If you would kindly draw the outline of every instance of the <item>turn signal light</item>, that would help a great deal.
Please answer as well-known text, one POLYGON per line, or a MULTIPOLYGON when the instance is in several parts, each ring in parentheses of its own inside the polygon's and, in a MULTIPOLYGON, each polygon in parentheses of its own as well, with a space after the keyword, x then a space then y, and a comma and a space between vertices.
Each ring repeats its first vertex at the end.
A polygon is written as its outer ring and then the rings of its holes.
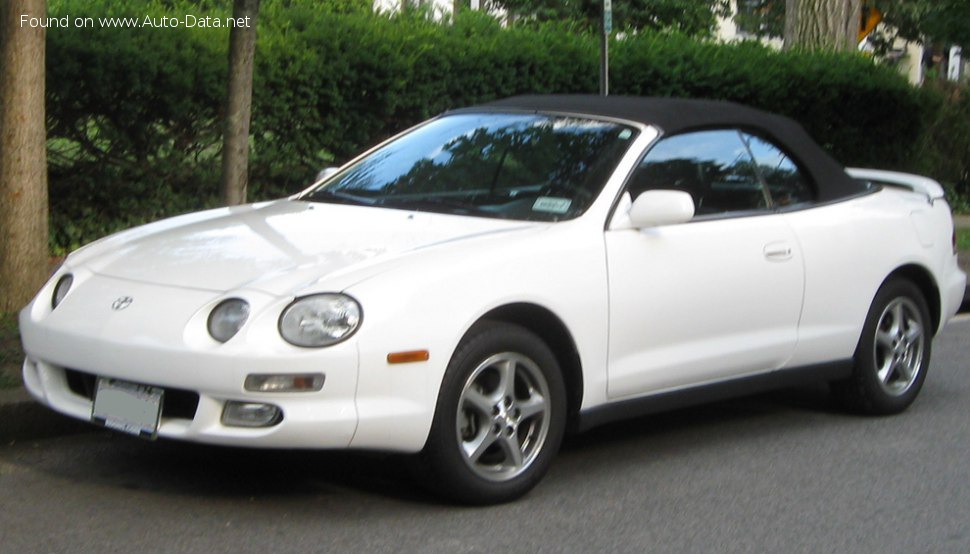
POLYGON ((315 374, 252 374, 247 376, 244 385, 245 390, 253 392, 310 392, 322 390, 325 380, 325 375, 321 373, 315 374))
POLYGON ((410 351, 391 353, 387 354, 387 362, 390 364, 396 364, 405 363, 420 362, 429 360, 429 350, 417 350, 415 351, 410 351))

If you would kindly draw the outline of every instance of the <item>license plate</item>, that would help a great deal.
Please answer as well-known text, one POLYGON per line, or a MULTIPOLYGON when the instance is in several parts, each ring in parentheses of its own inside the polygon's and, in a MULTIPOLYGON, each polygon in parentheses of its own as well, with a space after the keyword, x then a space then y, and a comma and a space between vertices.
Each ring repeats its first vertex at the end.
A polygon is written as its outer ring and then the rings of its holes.
POLYGON ((118 431, 149 439, 155 439, 157 435, 164 392, 161 388, 131 383, 114 379, 98 378, 91 418, 93 422, 118 431))

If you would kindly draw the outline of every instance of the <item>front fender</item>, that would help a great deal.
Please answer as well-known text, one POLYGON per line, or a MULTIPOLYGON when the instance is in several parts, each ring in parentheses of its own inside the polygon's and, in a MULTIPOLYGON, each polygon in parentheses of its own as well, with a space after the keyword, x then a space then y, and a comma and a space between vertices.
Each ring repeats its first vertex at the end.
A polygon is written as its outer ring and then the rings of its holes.
POLYGON ((356 337, 360 355, 360 369, 357 401, 360 424, 351 446, 362 448, 389 448, 411 452, 421 450, 427 438, 442 380, 452 356, 467 330, 490 311, 512 303, 531 303, 549 310, 562 320, 573 336, 584 367, 600 373, 599 378, 583 375, 588 390, 597 383, 601 392, 592 394, 592 401, 605 398, 605 374, 607 334, 607 286, 602 231, 590 226, 571 222, 537 229, 510 242, 494 236, 412 252, 409 259, 389 270, 349 287, 346 291, 361 302, 366 319, 356 337), (428 361, 399 364, 388 363, 388 353, 428 349, 428 361))

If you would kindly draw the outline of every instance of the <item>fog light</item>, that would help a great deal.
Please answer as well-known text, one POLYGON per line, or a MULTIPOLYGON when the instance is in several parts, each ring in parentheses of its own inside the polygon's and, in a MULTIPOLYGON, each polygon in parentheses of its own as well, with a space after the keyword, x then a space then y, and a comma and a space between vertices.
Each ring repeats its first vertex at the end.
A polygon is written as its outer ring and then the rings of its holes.
POLYGON ((253 392, 309 392, 322 390, 325 379, 325 374, 252 374, 246 377, 244 385, 245 390, 253 392))
POLYGON ((282 412, 278 407, 270 404, 230 401, 225 404, 222 416, 222 423, 227 426, 256 428, 273 426, 282 421, 282 412))

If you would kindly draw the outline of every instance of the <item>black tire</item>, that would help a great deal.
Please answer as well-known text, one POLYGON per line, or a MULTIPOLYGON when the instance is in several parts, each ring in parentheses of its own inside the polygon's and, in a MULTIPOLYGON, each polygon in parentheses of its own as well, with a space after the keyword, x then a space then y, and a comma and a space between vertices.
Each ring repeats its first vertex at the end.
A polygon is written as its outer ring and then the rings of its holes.
POLYGON ((847 379, 832 384, 833 391, 844 406, 854 412, 875 415, 886 415, 902 412, 915 400, 923 384, 929 366, 933 333, 926 301, 920 290, 911 281, 892 277, 884 283, 876 294, 869 312, 855 353, 853 374, 847 379))
POLYGON ((481 505, 507 502, 520 497, 533 488, 544 476, 561 444, 566 422, 565 388, 557 360, 546 344, 532 332, 518 325, 487 321, 474 325, 455 351, 444 376, 428 441, 416 464, 418 476, 431 490, 442 496, 461 503, 481 505))

